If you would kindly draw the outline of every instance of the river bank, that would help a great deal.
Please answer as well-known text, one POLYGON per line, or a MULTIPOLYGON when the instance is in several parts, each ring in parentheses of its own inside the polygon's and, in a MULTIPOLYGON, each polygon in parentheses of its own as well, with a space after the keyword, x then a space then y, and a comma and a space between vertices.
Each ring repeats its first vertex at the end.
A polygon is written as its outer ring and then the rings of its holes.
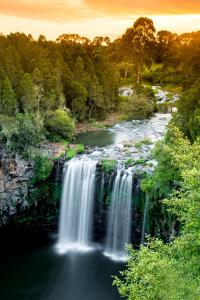
POLYGON ((93 121, 81 123, 77 123, 76 128, 76 134, 83 133, 81 132, 94 131, 98 131, 104 129, 113 125, 116 123, 120 122, 121 118, 121 117, 120 113, 112 113, 108 115, 105 120, 97 121, 93 121))

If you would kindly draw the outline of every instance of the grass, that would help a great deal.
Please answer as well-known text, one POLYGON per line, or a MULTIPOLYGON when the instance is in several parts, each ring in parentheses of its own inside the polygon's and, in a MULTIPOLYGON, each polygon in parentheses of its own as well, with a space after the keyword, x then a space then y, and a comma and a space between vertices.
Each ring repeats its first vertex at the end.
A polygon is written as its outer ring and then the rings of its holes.
POLYGON ((125 166, 128 167, 134 166, 135 162, 135 160, 130 158, 129 159, 125 161, 125 166))
POLYGON ((135 144, 134 146, 139 149, 144 145, 150 145, 154 143, 148 138, 146 138, 136 143, 135 144))
POLYGON ((142 165, 146 164, 147 160, 148 159, 141 158, 137 160, 131 159, 132 158, 128 159, 129 160, 125 161, 125 165, 126 167, 130 167, 141 164, 142 165))
POLYGON ((84 145, 82 144, 78 144, 73 148, 68 148, 66 151, 66 156, 67 160, 71 160, 73 158, 78 154, 83 154, 85 151, 84 145))

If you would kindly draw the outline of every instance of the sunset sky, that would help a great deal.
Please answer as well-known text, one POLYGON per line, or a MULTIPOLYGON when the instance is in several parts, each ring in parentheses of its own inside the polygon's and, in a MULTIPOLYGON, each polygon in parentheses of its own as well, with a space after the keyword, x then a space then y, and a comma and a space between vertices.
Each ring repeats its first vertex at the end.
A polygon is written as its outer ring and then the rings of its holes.
POLYGON ((1 33, 6 34, 17 31, 29 33, 36 37, 41 33, 46 35, 50 39, 54 39, 62 33, 77 33, 91 38, 98 35, 106 35, 115 38, 122 34, 126 28, 131 26, 136 18, 140 16, 147 16, 153 19, 157 30, 166 29, 179 33, 200 30, 200 0, 133 0, 0 0, 0 11, 1 33))

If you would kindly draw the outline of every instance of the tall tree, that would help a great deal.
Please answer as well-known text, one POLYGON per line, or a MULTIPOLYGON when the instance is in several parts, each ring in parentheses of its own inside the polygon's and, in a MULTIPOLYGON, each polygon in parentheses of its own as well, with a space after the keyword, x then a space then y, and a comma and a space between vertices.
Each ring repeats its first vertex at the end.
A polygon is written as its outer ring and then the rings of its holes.
POLYGON ((11 115, 16 112, 16 97, 14 92, 12 86, 11 82, 7 76, 3 81, 1 85, 1 89, 0 102, 1 112, 2 114, 11 115))
POLYGON ((24 112, 33 112, 37 109, 38 105, 36 91, 36 87, 33 82, 31 75, 27 73, 25 73, 20 82, 19 87, 19 96, 20 100, 21 108, 24 112))
POLYGON ((92 78, 91 79, 89 87, 88 98, 89 113, 88 115, 89 119, 93 116, 93 112, 95 112, 94 118, 95 117, 98 115, 98 110, 101 111, 105 110, 105 100, 104 98, 102 86, 100 84, 97 77, 95 76, 92 78))
POLYGON ((141 80, 141 73, 144 62, 149 62, 150 58, 151 60, 155 39, 155 33, 156 31, 152 20, 148 18, 144 18, 142 17, 138 19, 137 19, 132 28, 128 28, 125 34, 123 35, 122 40, 122 45, 124 48, 127 54, 134 62, 136 64, 137 82, 139 84, 141 80))

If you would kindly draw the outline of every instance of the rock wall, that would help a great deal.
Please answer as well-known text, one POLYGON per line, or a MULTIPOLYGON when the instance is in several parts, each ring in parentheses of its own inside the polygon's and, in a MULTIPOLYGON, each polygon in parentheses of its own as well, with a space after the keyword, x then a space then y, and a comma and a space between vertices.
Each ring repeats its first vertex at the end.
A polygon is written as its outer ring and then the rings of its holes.
MULTIPOLYGON (((33 200, 34 194, 37 190, 40 195, 40 186, 46 183, 43 181, 38 185, 33 186, 32 181, 34 175, 34 161, 27 161, 25 160, 17 154, 8 154, 1 144, 0 147, 0 213, 0 227, 7 224, 11 220, 13 216, 20 216, 27 210, 27 215, 33 214, 29 210, 31 206, 37 207, 37 200, 39 199, 35 199, 33 203, 29 203, 28 199, 32 197, 33 200)), ((64 162, 63 155, 65 154, 65 150, 64 146, 56 143, 48 143, 41 145, 40 150, 43 154, 48 156, 54 163, 54 167, 51 175, 46 184, 50 184, 54 185, 56 181, 57 182, 62 182, 62 171, 64 162)), ((47 194, 46 197, 50 197, 47 194)), ((41 199, 45 201, 47 199, 41 199)))
POLYGON ((26 161, 16 154, 16 155, 9 156, 5 151, 1 149, 0 152, 0 226, 6 224, 8 221, 9 217, 17 213, 18 210, 24 209, 27 205, 27 198, 29 191, 31 187, 31 180, 34 174, 33 167, 33 163, 26 161))

